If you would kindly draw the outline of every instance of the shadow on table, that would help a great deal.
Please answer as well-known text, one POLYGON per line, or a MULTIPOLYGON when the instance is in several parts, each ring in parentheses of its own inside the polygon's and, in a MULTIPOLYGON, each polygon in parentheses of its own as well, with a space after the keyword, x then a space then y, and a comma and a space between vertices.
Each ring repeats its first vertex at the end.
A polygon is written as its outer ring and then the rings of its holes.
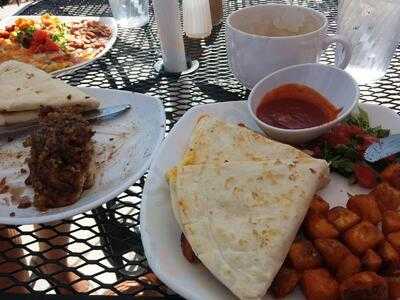
POLYGON ((198 59, 202 57, 203 51, 202 42, 207 46, 209 46, 215 43, 215 42, 218 38, 221 30, 223 26, 223 24, 219 24, 219 25, 213 27, 213 29, 210 36, 205 39, 195 39, 184 36, 184 41, 187 52, 190 55, 191 59, 198 59))
POLYGON ((159 74, 155 71, 153 66, 161 56, 156 38, 152 30, 151 25, 146 25, 142 29, 121 29, 117 41, 109 53, 103 58, 97 61, 101 71, 106 70, 103 75, 112 89, 123 89, 143 93, 147 93, 160 79, 159 74), (143 33, 141 34, 134 34, 139 30, 143 33))
POLYGON ((207 95, 210 99, 214 99, 218 102, 237 101, 246 100, 250 92, 249 90, 243 88, 243 89, 237 92, 233 92, 228 90, 224 87, 220 85, 211 83, 196 83, 196 84, 203 94, 207 95))

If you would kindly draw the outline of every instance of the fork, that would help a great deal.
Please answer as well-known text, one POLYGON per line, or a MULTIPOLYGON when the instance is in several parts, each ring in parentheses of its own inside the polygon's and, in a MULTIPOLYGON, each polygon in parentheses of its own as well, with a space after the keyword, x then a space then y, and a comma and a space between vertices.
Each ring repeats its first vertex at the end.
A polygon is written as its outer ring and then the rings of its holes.
POLYGON ((367 148, 364 154, 364 159, 369 162, 375 162, 382 159, 390 156, 400 152, 400 134, 395 134, 379 140, 378 142, 371 145, 367 148))

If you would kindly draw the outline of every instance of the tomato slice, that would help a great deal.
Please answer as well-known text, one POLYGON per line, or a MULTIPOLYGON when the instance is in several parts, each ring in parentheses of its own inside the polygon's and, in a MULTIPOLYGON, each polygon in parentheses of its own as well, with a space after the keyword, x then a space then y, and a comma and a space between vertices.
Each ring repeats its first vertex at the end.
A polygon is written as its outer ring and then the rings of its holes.
POLYGON ((10 36, 10 32, 3 30, 5 31, 0 31, 0 37, 6 39, 8 39, 10 36))
POLYGON ((372 168, 365 164, 358 163, 354 165, 353 171, 359 185, 366 188, 373 188, 377 186, 378 182, 378 177, 376 173, 372 168))
POLYGON ((52 52, 60 50, 60 47, 53 41, 52 40, 47 32, 43 30, 38 30, 33 33, 32 38, 31 44, 29 49, 34 53, 52 52))
POLYGON ((37 30, 33 33, 32 38, 33 42, 41 43, 45 42, 48 37, 49 37, 48 33, 44 30, 37 30))
POLYGON ((60 47, 53 41, 49 38, 45 41, 44 46, 44 51, 47 52, 51 52, 60 50, 60 47))
POLYGON ((364 134, 364 131, 360 128, 356 126, 347 124, 340 124, 322 137, 328 142, 328 144, 332 146, 332 147, 336 147, 339 145, 346 145, 350 143, 352 137, 362 134, 364 134))
POLYGON ((377 142, 378 142, 378 138, 375 137, 366 133, 356 136, 358 137, 360 141, 358 145, 357 146, 357 151, 360 157, 362 157, 369 146, 377 142))

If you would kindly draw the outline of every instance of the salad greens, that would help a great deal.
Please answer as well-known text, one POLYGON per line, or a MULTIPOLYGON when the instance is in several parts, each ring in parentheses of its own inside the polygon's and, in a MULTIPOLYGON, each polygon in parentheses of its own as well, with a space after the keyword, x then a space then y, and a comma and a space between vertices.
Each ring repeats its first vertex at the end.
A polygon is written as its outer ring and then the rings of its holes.
MULTIPOLYGON (((354 174, 354 168, 357 163, 363 162, 363 154, 368 146, 379 139, 387 136, 390 134, 390 130, 382 128, 381 126, 371 127, 367 112, 360 108, 358 113, 350 116, 344 123, 331 131, 328 135, 321 138, 317 145, 317 156, 326 160, 330 163, 331 170, 351 179, 354 174), (342 143, 345 139, 346 143, 342 143)), ((378 162, 377 164, 371 165, 374 169, 380 169, 380 163, 378 162)))
POLYGON ((68 42, 68 32, 67 27, 65 23, 58 23, 56 27, 57 30, 56 31, 52 33, 51 37, 54 42, 59 45, 61 49, 65 50, 68 42))
POLYGON ((34 37, 34 33, 39 30, 45 30, 48 34, 53 42, 57 44, 61 49, 65 50, 67 46, 68 42, 68 28, 66 24, 48 14, 42 16, 41 23, 38 24, 41 26, 30 25, 32 26, 22 26, 12 33, 16 40, 25 48, 29 48, 34 37))
POLYGON ((19 30, 15 32, 15 36, 17 40, 23 47, 28 48, 33 35, 33 34, 36 30, 35 26, 30 26, 23 30, 19 30))
POLYGON ((357 115, 352 115, 345 121, 349 124, 354 125, 362 129, 367 133, 377 137, 378 138, 383 138, 389 136, 390 132, 390 130, 386 129, 384 129, 380 126, 374 127, 370 127, 370 123, 368 113, 364 110, 358 107, 359 111, 357 115))
POLYGON ((322 151, 322 158, 329 162, 331 169, 342 175, 346 177, 351 177, 353 174, 354 164, 357 160, 357 152, 353 146, 341 145, 334 149, 325 142, 322 151))

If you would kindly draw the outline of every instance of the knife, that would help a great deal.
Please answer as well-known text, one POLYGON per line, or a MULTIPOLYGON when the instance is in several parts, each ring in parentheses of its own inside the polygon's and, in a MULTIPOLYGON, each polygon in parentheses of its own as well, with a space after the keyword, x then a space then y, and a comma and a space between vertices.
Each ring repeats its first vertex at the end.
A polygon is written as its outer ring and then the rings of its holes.
POLYGON ((395 154, 400 152, 400 134, 395 134, 381 139, 377 142, 369 146, 366 150, 364 154, 364 159, 369 162, 373 162, 372 163, 395 154))
MULTIPOLYGON (((90 122, 93 122, 110 119, 117 116, 130 109, 132 105, 126 104, 122 104, 124 105, 119 105, 107 107, 86 112, 83 113, 83 117, 90 122)), ((11 134, 15 133, 29 130, 34 128, 38 126, 38 119, 30 121, 11 125, 0 126, 0 135, 11 134)))
POLYGON ((130 109, 132 105, 128 104, 122 104, 124 105, 119 105, 107 107, 100 109, 90 111, 83 113, 83 115, 88 121, 93 122, 109 119, 113 118, 130 109))

